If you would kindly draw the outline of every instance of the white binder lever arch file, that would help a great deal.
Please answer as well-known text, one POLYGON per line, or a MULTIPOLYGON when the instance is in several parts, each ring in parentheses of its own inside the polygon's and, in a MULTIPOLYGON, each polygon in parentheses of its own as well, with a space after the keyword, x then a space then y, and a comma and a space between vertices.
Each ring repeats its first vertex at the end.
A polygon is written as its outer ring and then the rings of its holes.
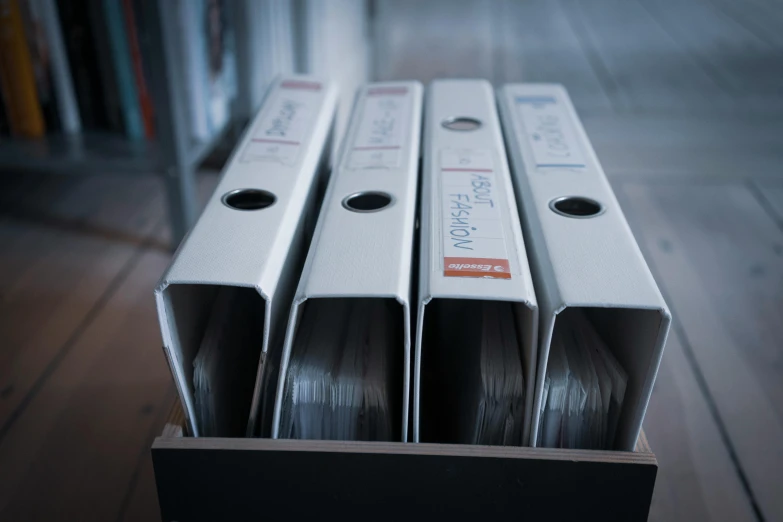
POLYGON ((491 84, 483 80, 436 80, 430 85, 426 104, 423 153, 419 290, 415 363, 413 436, 415 441, 504 445, 526 445, 529 436, 536 355, 538 312, 491 84))
POLYGON ((288 309, 310 239, 329 163, 330 144, 338 90, 332 83, 309 77, 281 77, 272 84, 261 108, 229 160, 218 185, 201 216, 179 248, 155 290, 164 350, 177 386, 189 428, 193 435, 232 436, 269 433, 260 423, 269 385, 270 365, 279 356, 288 309))
POLYGON ((559 85, 541 84, 509 84, 500 89, 499 102, 525 237, 528 242, 532 272, 541 309, 540 343, 532 441, 536 442, 552 341, 564 337, 558 328, 567 328, 567 315, 575 312, 586 319, 627 374, 627 386, 612 449, 632 451, 640 431, 670 325, 671 315, 636 242, 565 89, 559 85))
POLYGON ((355 440, 405 440, 407 434, 410 345, 410 292, 418 175, 423 88, 416 82, 371 83, 359 91, 339 161, 330 181, 312 243, 292 307, 287 331, 275 408, 274 437, 355 440))

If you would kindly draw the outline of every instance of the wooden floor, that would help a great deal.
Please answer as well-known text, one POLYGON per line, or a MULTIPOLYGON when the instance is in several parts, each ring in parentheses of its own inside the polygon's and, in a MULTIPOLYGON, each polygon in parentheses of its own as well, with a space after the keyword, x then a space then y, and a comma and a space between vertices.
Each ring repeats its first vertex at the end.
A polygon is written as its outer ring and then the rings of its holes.
MULTIPOLYGON (((772 0, 734 0, 448 1, 378 0, 376 7, 376 75, 379 79, 414 78, 426 81, 439 76, 487 77, 497 83, 522 80, 563 82, 569 89, 675 319, 644 427, 661 466, 650 519, 664 521, 728 520, 783 520, 783 153, 783 4, 772 0)), ((162 356, 152 290, 169 259, 161 182, 154 177, 63 177, 2 172, 0 182, 0 520, 151 521, 159 518, 148 448, 176 396, 162 356)), ((217 179, 204 174, 201 191, 206 195, 217 179)))

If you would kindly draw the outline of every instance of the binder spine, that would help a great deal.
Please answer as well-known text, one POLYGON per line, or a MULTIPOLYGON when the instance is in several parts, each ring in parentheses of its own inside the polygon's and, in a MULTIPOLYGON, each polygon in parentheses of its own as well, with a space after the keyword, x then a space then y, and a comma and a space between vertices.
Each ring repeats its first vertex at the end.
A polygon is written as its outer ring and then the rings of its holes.
POLYGON ((582 308, 628 373, 629 381, 615 448, 632 451, 638 436, 670 324, 671 316, 636 242, 566 91, 562 86, 551 84, 508 84, 499 91, 499 104, 525 236, 531 248, 531 266, 541 306, 539 360, 533 424, 533 441, 536 437, 550 345, 559 314, 567 308, 582 308))
POLYGON ((410 290, 418 176, 423 88, 418 82, 390 82, 366 85, 358 92, 347 135, 343 142, 339 161, 330 181, 289 318, 278 386, 273 425, 273 437, 279 437, 285 380, 294 341, 299 330, 304 308, 313 300, 367 298, 393 300, 400 306, 401 327, 404 346, 399 351, 404 357, 402 392, 401 434, 404 441, 407 435, 409 366, 410 354, 410 290))
MULTIPOLYGON (((333 84, 312 77, 292 76, 277 79, 270 88, 261 109, 249 126, 228 162, 219 184, 198 221, 181 245, 155 291, 165 353, 172 369, 192 435, 200 434, 194 419, 192 365, 208 312, 218 288, 229 287, 256 295, 257 321, 263 324, 262 339, 258 340, 258 375, 252 397, 248 397, 248 431, 256 433, 260 419, 263 367, 270 357, 279 356, 283 324, 303 262, 313 220, 325 167, 329 165, 329 147, 338 91, 333 84)), ((254 325, 236 324, 234 328, 250 328, 254 325)))
POLYGON ((527 391, 522 443, 526 443, 530 429, 538 320, 538 310, 524 244, 491 84, 483 80, 439 80, 432 83, 428 91, 424 137, 418 311, 414 375, 413 428, 414 441, 421 441, 422 405, 422 353, 426 350, 428 317, 425 313, 435 300, 455 300, 502 301, 513 303, 520 339, 527 391))

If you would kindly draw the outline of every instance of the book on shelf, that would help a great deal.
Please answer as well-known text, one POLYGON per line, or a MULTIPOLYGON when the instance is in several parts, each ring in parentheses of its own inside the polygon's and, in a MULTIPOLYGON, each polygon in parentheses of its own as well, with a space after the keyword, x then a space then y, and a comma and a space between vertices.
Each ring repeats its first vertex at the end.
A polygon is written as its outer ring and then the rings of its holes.
POLYGON ((154 125, 154 112, 152 100, 147 87, 146 75, 143 63, 142 53, 139 35, 139 25, 137 18, 133 0, 122 0, 123 9, 129 48, 133 69, 139 104, 144 130, 144 134, 147 139, 153 139, 155 134, 154 125))
POLYGON ((231 119, 231 108, 237 93, 236 58, 236 45, 234 29, 232 22, 232 3, 226 0, 207 0, 207 10, 205 15, 207 43, 208 73, 208 92, 210 112, 209 119, 213 136, 222 131, 231 119))
POLYGON ((201 79, 206 76, 206 63, 203 59, 204 40, 203 31, 199 24, 198 3, 191 0, 174 0, 173 4, 176 11, 177 32, 179 37, 179 50, 182 55, 180 63, 174 65, 179 67, 184 87, 191 139, 197 142, 206 141, 210 136, 207 112, 204 102, 206 98, 205 91, 205 82, 201 79))
POLYGON ((125 133, 130 139, 139 140, 144 138, 144 125, 138 95, 132 61, 124 19, 122 6, 118 0, 104 0, 103 4, 107 30, 109 38, 109 46, 111 50, 125 129, 125 133))
POLYGON ((51 56, 50 52, 51 46, 44 28, 40 6, 35 0, 20 0, 20 6, 26 39, 31 61, 36 86, 36 90, 47 133, 57 131, 60 127, 60 119, 54 89, 51 67, 51 56))
POLYGON ((43 136, 46 128, 37 91, 33 62, 25 35, 24 24, 18 0, 0 0, 0 86, 11 133, 16 137, 37 138, 43 136))
POLYGON ((39 99, 42 105, 47 122, 47 128, 49 132, 56 129, 68 134, 75 134, 81 132, 81 120, 68 58, 60 23, 60 18, 55 0, 25 0, 31 34, 27 38, 33 41, 31 45, 39 90, 39 99), (47 114, 48 110, 54 114, 47 114))
POLYGON ((104 98, 99 69, 97 65, 96 41, 93 32, 89 14, 89 3, 85 0, 58 0, 58 6, 65 45, 73 79, 82 125, 85 130, 104 130, 108 128, 107 116, 105 108, 104 98))
POLYGON ((181 65, 189 110, 191 137, 196 141, 205 141, 219 133, 230 120, 232 102, 237 94, 236 49, 234 31, 231 21, 230 3, 218 0, 205 0, 187 1, 181 0, 176 3, 178 22, 181 28, 179 45, 183 58, 181 65))
POLYGON ((99 73, 108 130, 120 133, 125 133, 125 126, 123 109, 118 82, 117 73, 114 61, 106 15, 105 15, 103 1, 94 1, 89 3, 89 15, 94 37, 97 62, 97 66, 99 73))

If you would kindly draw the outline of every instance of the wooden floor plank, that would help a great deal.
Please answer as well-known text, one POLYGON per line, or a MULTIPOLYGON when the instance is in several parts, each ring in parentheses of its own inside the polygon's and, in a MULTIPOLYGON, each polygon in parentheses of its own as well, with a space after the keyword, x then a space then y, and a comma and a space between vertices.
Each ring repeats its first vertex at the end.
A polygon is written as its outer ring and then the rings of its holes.
POLYGON ((496 11, 499 15, 499 25, 502 35, 499 46, 500 78, 502 82, 551 82, 563 84, 568 90, 577 108, 583 113, 612 111, 610 100, 591 66, 589 59, 558 3, 547 0, 527 0, 523 2, 506 0, 497 4, 496 11))
POLYGON ((705 382, 708 400, 712 400, 761 513, 768 520, 783 519, 783 498, 778 491, 783 479, 783 373, 780 362, 783 358, 783 247, 783 233, 755 199, 745 184, 732 183, 651 185, 623 183, 626 206, 637 225, 637 237, 643 244, 673 311, 675 322, 679 324, 705 382))
POLYGON ((769 211, 772 215, 773 219, 777 221, 779 225, 783 227, 783 175, 778 180, 753 180, 752 183, 762 201, 761 202, 769 211))
POLYGON ((169 255, 155 250, 145 252, 111 300, 81 336, 69 355, 49 378, 0 444, 0 460, 3 464, 0 476, 0 520, 62 520, 101 521, 117 519, 130 483, 153 426, 172 405, 164 399, 171 387, 171 379, 162 353, 152 294, 153 287, 169 260, 169 255))
POLYGON ((159 181, 153 178, 119 179, 84 178, 77 181, 63 177, 50 177, 32 191, 3 208, 0 218, 0 239, 6 248, 0 259, 0 336, 4 341, 0 347, 0 436, 8 429, 10 419, 19 412, 30 392, 73 341, 81 326, 90 316, 117 276, 128 269, 128 264, 138 250, 140 242, 162 218, 162 201, 159 181))
POLYGON ((129 503, 121 518, 121 522, 156 522, 161 520, 154 474, 151 456, 148 455, 143 461, 139 471, 136 487, 133 489, 129 503))
POLYGON ((752 117, 674 117, 662 115, 620 115, 612 116, 588 115, 583 121, 591 141, 608 175, 615 177, 633 176, 655 178, 658 174, 675 173, 684 178, 691 177, 710 178, 714 176, 731 177, 738 179, 781 175, 780 168, 783 163, 783 149, 780 145, 780 138, 783 134, 783 119, 752 117))
POLYGON ((418 80, 425 83, 437 78, 485 78, 492 81, 494 77, 494 34, 497 28, 493 27, 492 2, 488 0, 434 0, 423 2, 416 0, 378 0, 376 4, 375 45, 376 79, 380 81, 399 80, 418 80))
POLYGON ((120 522, 156 522, 161 519, 151 453, 150 449, 155 438, 161 434, 169 418, 170 413, 176 399, 176 389, 172 382, 166 395, 161 401, 158 418, 154 422, 142 449, 141 457, 133 476, 133 480, 127 492, 127 502, 123 509, 120 522))
POLYGON ((43 175, 33 176, 37 180, 34 187, 27 186, 24 181, 29 175, 10 175, 2 185, 3 189, 0 195, 0 216, 15 221, 54 228, 66 232, 73 232, 128 243, 140 244, 145 238, 153 225, 163 216, 163 182, 154 175, 130 177, 112 176, 77 176, 43 175), (27 188, 14 194, 14 187, 18 185, 27 188))
POLYGON ((771 45, 735 21, 727 17, 708 1, 695 1, 650 0, 639 2, 662 27, 699 62, 715 81, 725 87, 737 100, 738 104, 757 111, 780 110, 783 106, 783 99, 779 95, 783 87, 783 75, 779 71, 783 63, 781 49, 771 45))
POLYGON ((581 28, 580 37, 585 47, 594 47, 597 51, 619 90, 617 103, 636 111, 652 111, 703 112, 732 106, 732 99, 665 31, 661 29, 637 3, 624 0, 596 0, 588 2, 563 1, 562 5, 575 26, 581 28))
POLYGON ((736 473, 729 454, 721 438, 719 429, 711 415, 708 406, 684 353, 677 331, 670 333, 643 427, 658 460, 659 468, 650 514, 650 521, 671 522, 686 522, 707 520, 733 522, 754 521, 755 517, 751 504, 736 473))
POLYGON ((774 46, 779 50, 783 45, 783 33, 780 29, 783 24, 783 7, 779 0, 747 0, 740 2, 733 0, 709 0, 713 6, 726 16, 769 44, 774 46))

